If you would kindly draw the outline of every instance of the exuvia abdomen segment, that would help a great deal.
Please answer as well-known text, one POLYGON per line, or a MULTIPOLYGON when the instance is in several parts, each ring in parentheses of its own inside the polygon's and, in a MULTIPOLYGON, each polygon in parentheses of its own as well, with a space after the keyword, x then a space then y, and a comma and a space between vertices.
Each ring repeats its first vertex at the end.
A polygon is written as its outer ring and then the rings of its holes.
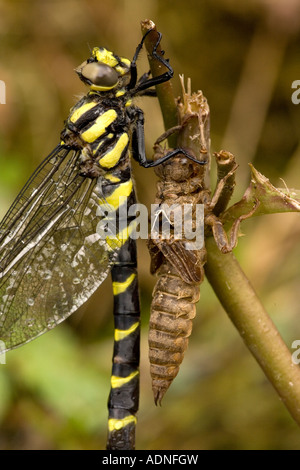
POLYGON ((196 304, 200 297, 200 290, 198 284, 188 284, 182 280, 175 268, 165 259, 158 272, 159 278, 153 294, 149 331, 149 346, 150 370, 152 378, 152 385, 155 401, 160 403, 165 393, 176 376, 188 345, 189 337, 192 330, 192 321, 196 314, 196 304))

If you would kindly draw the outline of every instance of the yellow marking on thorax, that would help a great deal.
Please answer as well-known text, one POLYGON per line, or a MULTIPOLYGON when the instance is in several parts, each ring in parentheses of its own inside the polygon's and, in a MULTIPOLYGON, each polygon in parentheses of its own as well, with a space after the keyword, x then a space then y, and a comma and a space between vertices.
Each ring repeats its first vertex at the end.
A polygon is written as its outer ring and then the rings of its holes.
POLYGON ((117 97, 119 97, 124 95, 125 94, 125 90, 123 89, 119 90, 115 93, 116 98, 117 97))
POLYGON ((97 106, 97 103, 93 102, 89 102, 84 104, 74 111, 72 115, 70 117, 70 121, 72 121, 74 123, 86 112, 96 106, 97 106))
POLYGON ((125 281, 121 282, 113 282, 113 294, 116 295, 123 293, 132 283, 136 276, 133 272, 125 281))
POLYGON ((111 378, 111 386, 112 388, 116 388, 121 387, 129 382, 135 377, 139 374, 139 371, 134 371, 126 377, 121 377, 112 375, 111 378))
POLYGON ((81 138, 85 141, 89 143, 93 142, 105 132, 107 127, 117 118, 117 114, 115 110, 112 109, 107 111, 101 115, 97 118, 92 126, 81 134, 81 138))
POLYGON ((117 431, 128 425, 133 423, 134 425, 137 423, 137 419, 135 416, 131 415, 129 415, 124 418, 120 419, 112 418, 108 420, 108 428, 109 432, 117 431))
POLYGON ((96 155, 103 144, 103 140, 99 142, 97 146, 93 151, 93 154, 96 155))
POLYGON ((125 330, 115 329, 114 336, 115 341, 119 341, 123 339, 135 331, 139 326, 139 322, 136 322, 129 328, 125 330))
POLYGON ((122 153, 128 144, 129 138, 127 133, 123 133, 118 140, 112 149, 103 156, 99 161, 100 166, 106 168, 111 168, 115 166, 117 164, 121 157, 122 153))
POLYGON ((107 174, 106 173, 104 177, 107 181, 108 180, 113 183, 117 183, 120 182, 120 178, 119 178, 112 174, 108 173, 107 174))

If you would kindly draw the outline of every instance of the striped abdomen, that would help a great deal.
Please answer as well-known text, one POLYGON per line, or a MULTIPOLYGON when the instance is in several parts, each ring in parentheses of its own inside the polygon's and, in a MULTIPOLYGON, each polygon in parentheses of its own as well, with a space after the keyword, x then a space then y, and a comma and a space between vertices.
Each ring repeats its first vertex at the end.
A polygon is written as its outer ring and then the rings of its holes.
POLYGON ((136 414, 138 409, 139 397, 139 365, 140 343, 140 310, 138 290, 136 250, 135 240, 129 238, 122 247, 111 273, 113 282, 114 304, 114 319, 115 327, 113 361, 111 381, 111 389, 108 404, 109 413, 108 428, 108 450, 121 450, 134 449, 135 441, 136 414))
MULTIPOLYGON (((102 179, 102 188, 105 200, 115 212, 117 235, 116 239, 107 240, 113 249, 117 246, 121 247, 111 272, 114 298, 114 324, 115 322, 113 360, 111 382, 111 389, 108 402, 109 417, 108 424, 108 440, 107 449, 114 450, 124 450, 133 449, 135 444, 135 437, 136 415, 138 409, 139 395, 140 314, 138 286, 136 242, 130 235, 135 226, 135 217, 127 217, 128 208, 136 202, 132 179, 116 182, 120 177, 118 169, 102 179)), ((126 177, 127 172, 123 171, 121 176, 126 177)), ((113 217, 113 211, 109 215, 113 217)))

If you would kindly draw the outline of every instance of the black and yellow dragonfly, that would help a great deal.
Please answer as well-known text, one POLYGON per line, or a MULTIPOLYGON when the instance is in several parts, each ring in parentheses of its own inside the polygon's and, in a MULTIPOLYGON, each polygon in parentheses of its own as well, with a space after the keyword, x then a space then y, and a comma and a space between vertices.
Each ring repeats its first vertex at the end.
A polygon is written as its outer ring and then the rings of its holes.
POLYGON ((159 32, 151 55, 163 65, 164 72, 155 78, 146 72, 138 81, 136 63, 148 30, 137 47, 132 62, 104 48, 94 48, 89 59, 75 69, 80 78, 89 88, 88 93, 72 108, 61 135, 61 142, 38 167, 24 187, 0 224, 0 338, 7 351, 28 342, 56 326, 81 306, 99 286, 111 271, 112 276, 114 299, 115 336, 110 397, 109 395, 108 449, 134 449, 136 415, 139 397, 139 346, 140 312, 138 292, 136 242, 130 235, 135 225, 135 217, 122 219, 121 214, 136 201, 131 173, 130 154, 144 167, 156 166, 173 156, 175 152, 169 152, 159 161, 148 161, 145 154, 143 111, 133 104, 134 96, 155 95, 153 87, 170 79, 173 74, 172 66, 157 51, 161 36, 159 32), (111 220, 117 221, 114 234, 111 233, 111 220), (103 237, 103 226, 110 226, 110 230, 103 237))

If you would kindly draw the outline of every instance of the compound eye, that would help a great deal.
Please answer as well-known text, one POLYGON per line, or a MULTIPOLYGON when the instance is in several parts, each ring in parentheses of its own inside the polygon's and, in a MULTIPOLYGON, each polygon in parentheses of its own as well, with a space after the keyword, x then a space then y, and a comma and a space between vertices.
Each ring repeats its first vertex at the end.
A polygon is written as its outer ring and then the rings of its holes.
POLYGON ((107 88, 113 88, 118 82, 118 75, 116 71, 111 67, 105 64, 97 62, 88 63, 84 65, 81 71, 82 76, 93 84, 100 87, 107 88))

